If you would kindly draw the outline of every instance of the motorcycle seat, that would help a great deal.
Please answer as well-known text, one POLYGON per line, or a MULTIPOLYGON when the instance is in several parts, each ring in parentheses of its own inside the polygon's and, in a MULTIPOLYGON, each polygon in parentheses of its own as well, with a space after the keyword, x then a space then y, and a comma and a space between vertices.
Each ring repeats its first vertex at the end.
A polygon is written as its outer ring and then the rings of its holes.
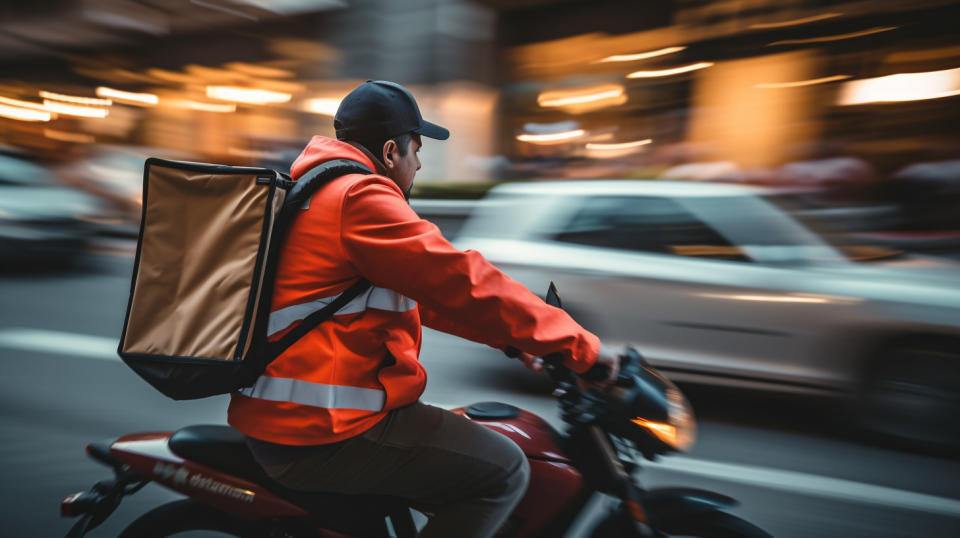
POLYGON ((265 473, 249 451, 244 434, 228 426, 216 425, 194 425, 179 429, 168 439, 168 447, 176 454, 188 460, 260 485, 277 495, 307 510, 310 514, 334 530, 369 535, 377 535, 385 513, 409 519, 408 503, 400 499, 382 496, 364 495, 347 495, 325 492, 306 492, 289 489, 276 482, 265 473))
POLYGON ((252 456, 246 444, 245 435, 229 426, 211 425, 194 425, 178 429, 169 439, 168 446, 174 453, 188 460, 249 480, 259 483, 266 475, 252 456))

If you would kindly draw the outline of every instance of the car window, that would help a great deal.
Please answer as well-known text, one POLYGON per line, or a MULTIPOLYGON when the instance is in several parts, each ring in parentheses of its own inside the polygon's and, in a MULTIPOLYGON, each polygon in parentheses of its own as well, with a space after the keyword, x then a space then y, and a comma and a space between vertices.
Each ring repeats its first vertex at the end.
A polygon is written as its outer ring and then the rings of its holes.
POLYGON ((684 206, 699 214, 710 215, 710 221, 714 229, 724 237, 750 252, 751 259, 763 263, 837 262, 844 260, 842 255, 809 230, 765 199, 755 196, 728 196, 724 197, 685 197, 682 202, 684 206))
POLYGON ((24 160, 4 155, 0 155, 0 185, 33 186, 55 186, 57 182, 53 175, 44 168, 40 166, 24 160))
POLYGON ((582 207, 566 225, 553 236, 556 241, 633 251, 723 260, 750 261, 741 249, 727 241, 718 233, 687 210, 672 200, 660 197, 615 196, 599 196, 586 199, 582 207))

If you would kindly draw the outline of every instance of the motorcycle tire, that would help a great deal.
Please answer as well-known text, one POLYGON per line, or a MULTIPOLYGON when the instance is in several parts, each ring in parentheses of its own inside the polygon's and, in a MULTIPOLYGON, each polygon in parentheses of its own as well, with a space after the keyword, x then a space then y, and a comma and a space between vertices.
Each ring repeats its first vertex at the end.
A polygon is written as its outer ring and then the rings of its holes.
POLYGON ((118 538, 164 538, 179 533, 191 531, 212 531, 240 538, 255 538, 268 536, 269 531, 251 522, 240 520, 216 509, 191 500, 179 500, 162 505, 141 516, 133 522, 120 534, 118 538))
MULTIPOLYGON (((769 534, 758 527, 740 518, 724 512, 710 512, 661 521, 656 528, 657 536, 712 538, 773 538, 769 534)), ((632 519, 621 511, 616 511, 597 525, 591 534, 591 538, 627 538, 639 536, 632 519)))

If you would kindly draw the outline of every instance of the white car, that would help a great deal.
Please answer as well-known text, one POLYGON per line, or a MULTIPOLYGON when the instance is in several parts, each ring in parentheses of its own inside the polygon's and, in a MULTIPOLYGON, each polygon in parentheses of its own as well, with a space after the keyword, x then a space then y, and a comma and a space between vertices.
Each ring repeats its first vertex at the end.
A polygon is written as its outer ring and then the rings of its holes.
POLYGON ((847 258, 764 198, 769 191, 741 186, 690 182, 617 180, 547 182, 499 185, 480 203, 461 230, 455 243, 461 249, 474 249, 535 292, 543 294, 550 280, 557 284, 565 306, 575 318, 606 341, 633 343, 654 365, 675 380, 855 396, 864 422, 875 430, 928 443, 960 445, 960 265, 931 258, 903 258, 884 263, 857 263, 847 258))

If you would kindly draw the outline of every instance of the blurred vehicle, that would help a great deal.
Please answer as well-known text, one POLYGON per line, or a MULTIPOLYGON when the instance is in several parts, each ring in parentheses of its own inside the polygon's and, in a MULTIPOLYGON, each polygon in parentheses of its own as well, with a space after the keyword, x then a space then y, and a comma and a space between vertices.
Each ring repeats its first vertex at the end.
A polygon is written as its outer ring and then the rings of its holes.
POLYGON ((179 160, 192 160, 179 153, 150 147, 120 146, 102 145, 97 147, 89 157, 66 165, 60 170, 60 174, 69 184, 104 200, 123 218, 123 223, 111 228, 111 232, 117 235, 137 236, 141 215, 144 161, 149 157, 156 157, 179 160))
POLYGON ((550 279, 564 290, 567 309, 582 324, 607 340, 635 343, 653 364, 676 380, 800 392, 842 394, 853 398, 864 424, 874 430, 932 445, 959 444, 960 384, 960 266, 944 260, 902 256, 885 262, 856 263, 765 199, 770 190, 735 185, 661 181, 572 181, 503 185, 493 189, 465 224, 455 244, 462 249, 475 249, 531 289, 550 279))
POLYGON ((85 251, 89 242, 98 230, 98 220, 108 216, 108 210, 95 198, 60 185, 55 176, 43 167, 16 156, 0 154, 0 265, 8 266, 18 262, 31 261, 56 261, 69 262, 72 258, 85 251))

